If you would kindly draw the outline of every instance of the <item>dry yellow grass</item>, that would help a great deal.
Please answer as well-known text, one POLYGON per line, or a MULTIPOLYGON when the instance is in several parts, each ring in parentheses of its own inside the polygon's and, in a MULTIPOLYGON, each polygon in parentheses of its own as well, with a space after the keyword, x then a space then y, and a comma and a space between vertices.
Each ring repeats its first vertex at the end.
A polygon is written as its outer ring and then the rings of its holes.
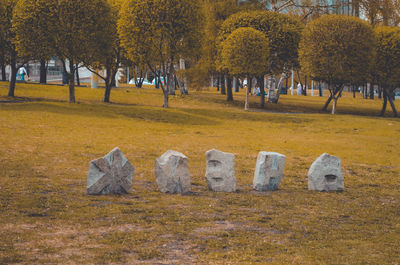
MULTIPOLYGON (((269 105, 262 111, 256 108, 258 98, 252 97, 252 112, 242 111, 244 94, 234 94, 235 103, 226 103, 225 98, 215 92, 194 92, 185 98, 171 97, 171 109, 162 109, 162 95, 159 90, 124 88, 112 91, 112 104, 100 103, 103 91, 77 87, 78 105, 67 104, 67 87, 18 84, 16 94, 25 97, 15 100, 0 96, 0 213, 0 263, 39 264, 49 263, 70 264, 108 263, 143 264, 242 264, 257 263, 286 264, 398 264, 400 260, 400 119, 376 117, 382 102, 358 99, 354 100, 348 95, 339 100, 338 115, 319 114, 324 98, 283 96, 279 105, 269 105), (132 194, 121 196, 85 196, 86 178, 89 161, 102 156, 118 145, 136 168, 132 194), (154 160, 168 149, 180 151, 189 157, 193 193, 189 196, 165 195, 158 192, 153 175, 154 160), (205 152, 213 147, 236 155, 236 171, 239 192, 230 194, 209 192, 205 182, 205 152), (320 193, 307 191, 307 171, 312 162, 324 151, 342 158, 346 190, 341 193, 320 193), (288 156, 280 191, 263 193, 252 191, 251 186, 257 153, 262 150, 279 152, 288 156)), ((0 95, 7 95, 6 83, 0 83, 0 95)))

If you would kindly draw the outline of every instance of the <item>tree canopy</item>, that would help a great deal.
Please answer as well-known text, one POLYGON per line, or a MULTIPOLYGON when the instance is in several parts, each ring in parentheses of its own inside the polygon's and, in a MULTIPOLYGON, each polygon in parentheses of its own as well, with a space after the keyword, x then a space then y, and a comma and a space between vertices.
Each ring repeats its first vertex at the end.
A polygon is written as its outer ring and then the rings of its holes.
POLYGON ((383 116, 385 112, 387 101, 389 100, 395 116, 398 116, 397 111, 393 102, 393 91, 400 83, 400 28, 383 26, 375 29, 377 39, 376 52, 376 57, 374 69, 374 74, 376 81, 383 89, 383 94, 384 100, 381 115, 383 116))
POLYGON ((147 65, 157 77, 162 73, 167 81, 167 87, 162 86, 164 97, 164 107, 168 107, 168 88, 173 83, 174 65, 180 58, 184 58, 192 56, 199 51, 200 9, 198 1, 194 0, 126 0, 121 10, 119 24, 119 33, 121 37, 121 43, 126 52, 128 58, 133 61, 140 62, 147 65))
POLYGON ((327 82, 330 87, 331 96, 326 104, 325 109, 332 99, 334 100, 333 114, 336 109, 336 104, 338 97, 342 91, 345 84, 350 84, 355 81, 354 76, 359 80, 368 80, 375 53, 375 36, 371 26, 365 22, 358 18, 341 15, 325 15, 309 23, 304 30, 299 50, 301 67, 303 71, 311 76, 313 80, 327 82))
POLYGON ((274 74, 281 73, 284 69, 298 64, 298 47, 301 37, 303 26, 296 18, 281 13, 266 11, 249 11, 245 12, 241 12, 231 15, 222 25, 220 35, 222 41, 226 39, 234 30, 240 27, 251 27, 259 31, 263 32, 270 42, 270 65, 268 69, 265 69, 265 72, 276 73, 274 74))

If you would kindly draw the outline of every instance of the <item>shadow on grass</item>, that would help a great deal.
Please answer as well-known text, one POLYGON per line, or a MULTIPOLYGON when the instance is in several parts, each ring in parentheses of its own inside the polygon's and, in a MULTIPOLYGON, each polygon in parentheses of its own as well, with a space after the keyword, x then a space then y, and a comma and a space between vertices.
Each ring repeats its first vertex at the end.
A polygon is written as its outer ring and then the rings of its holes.
MULTIPOLYGON (((183 113, 174 109, 162 109, 143 107, 127 104, 90 104, 84 103, 70 104, 63 101, 40 99, 31 99, 23 101, 18 101, 22 104, 9 104, 0 105, 0 109, 29 112, 44 112, 62 115, 74 115, 90 117, 105 118, 115 118, 124 117, 130 119, 181 125, 217 125, 221 122, 205 117, 201 117, 192 115, 189 113, 183 113)), ((14 102, 6 102, 10 103, 14 102)))
MULTIPOLYGON (((196 115, 210 117, 219 119, 223 120, 232 121, 238 120, 243 121, 266 122, 279 123, 277 124, 284 123, 310 123, 314 121, 308 118, 302 117, 301 118, 294 113, 287 113, 291 115, 289 115, 261 116, 258 115, 253 112, 237 112, 226 110, 228 111, 220 110, 215 110, 211 111, 207 109, 181 109, 182 112, 188 113, 196 115)), ((282 114, 281 112, 276 114, 282 114)))
MULTIPOLYGON (((265 107, 261 109, 259 103, 260 99, 261 98, 252 96, 250 99, 249 105, 252 112, 261 112, 283 114, 331 114, 332 102, 330 104, 327 111, 322 110, 324 104, 328 98, 326 97, 321 98, 321 102, 313 101, 319 97, 286 97, 281 99, 278 104, 268 103, 266 98, 265 107)), ((373 109, 369 106, 360 106, 359 104, 355 107, 353 102, 349 101, 349 98, 344 98, 345 102, 339 98, 337 112, 338 115, 351 115, 375 117, 379 117, 381 105, 378 109, 373 109)), ((200 94, 200 92, 196 98, 198 101, 215 103, 221 105, 226 105, 241 109, 244 109, 244 99, 242 100, 243 95, 234 95, 234 102, 228 102, 225 95, 211 94, 200 94)), ((387 109, 385 116, 387 118, 393 118, 394 116, 390 109, 387 109)), ((356 100, 360 100, 358 97, 356 100)))

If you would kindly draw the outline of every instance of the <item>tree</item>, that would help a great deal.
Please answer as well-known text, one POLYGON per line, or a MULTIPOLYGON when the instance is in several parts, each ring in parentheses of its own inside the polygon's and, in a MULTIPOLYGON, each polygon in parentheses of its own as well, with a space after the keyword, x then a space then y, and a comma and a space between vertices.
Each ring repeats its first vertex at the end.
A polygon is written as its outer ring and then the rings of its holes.
POLYGON ((330 96, 322 110, 326 110, 330 102, 333 100, 332 115, 336 112, 337 101, 340 96, 345 84, 350 84, 353 80, 352 76, 358 76, 359 79, 368 80, 375 53, 375 37, 371 26, 365 22, 358 18, 342 15, 326 15, 309 23, 304 30, 300 46, 300 63, 303 71, 311 76, 313 80, 327 82, 330 96))
POLYGON ((57 29, 54 35, 56 45, 55 46, 56 53, 63 62, 64 73, 68 76, 69 84, 69 101, 75 104, 75 73, 78 69, 76 65, 83 62, 87 65, 98 62, 103 58, 102 55, 109 52, 109 41, 115 41, 107 35, 110 24, 111 10, 109 3, 105 0, 82 0, 78 1, 72 0, 48 0, 57 2, 57 8, 56 12, 57 18, 57 29))
POLYGON ((109 0, 108 2, 109 6, 105 5, 102 13, 103 19, 106 22, 104 27, 101 29, 102 37, 97 39, 96 45, 91 53, 92 57, 85 57, 82 63, 92 72, 104 80, 105 86, 105 90, 103 102, 108 103, 110 102, 111 89, 121 62, 121 49, 119 36, 117 32, 117 24, 119 12, 121 8, 121 1, 117 0, 109 0), (101 74, 96 70, 105 68, 104 75, 101 74))
POLYGON ((378 84, 380 85, 383 90, 383 97, 384 101, 380 116, 384 116, 388 100, 395 116, 399 117, 393 101, 394 90, 397 88, 400 83, 400 29, 396 27, 390 27, 382 26, 375 29, 377 39, 376 52, 376 57, 374 69, 374 75, 378 84))
POLYGON ((177 64, 180 58, 187 58, 195 55, 199 49, 199 37, 200 7, 197 0, 126 0, 121 10, 119 24, 119 32, 121 39, 121 44, 127 53, 127 57, 133 61, 138 61, 148 66, 155 76, 161 81, 161 74, 167 82, 166 86, 161 82, 164 99, 163 107, 168 108, 169 92, 173 89, 175 78, 175 64, 177 64))
MULTIPOLYGON (((279 99, 280 89, 286 74, 292 68, 298 65, 298 47, 300 40, 303 27, 301 23, 296 18, 275 12, 265 11, 246 11, 244 12, 236 13, 229 17, 223 24, 221 28, 220 37, 222 41, 227 38, 231 32, 240 27, 251 27, 264 33, 270 42, 270 53, 269 60, 270 64, 264 69, 264 73, 258 78, 263 81, 263 75, 268 74, 273 78, 280 73, 282 78, 278 84, 278 90, 274 97, 269 100, 272 102, 277 103, 279 99)), ((264 108, 264 98, 263 85, 262 88, 260 105, 264 108)), ((270 92, 274 91, 275 87, 270 88, 270 92)))
POLYGON ((7 58, 3 61, 7 61, 10 65, 11 69, 11 77, 9 81, 9 89, 8 96, 13 97, 15 96, 15 91, 16 77, 18 69, 24 65, 26 59, 20 57, 18 54, 14 43, 15 39, 15 34, 12 27, 13 12, 18 0, 0 0, 0 17, 1 23, 0 30, 0 39, 3 52, 7 58))
POLYGON ((56 1, 40 0, 19 0, 15 8, 13 18, 13 29, 15 33, 15 41, 14 41, 18 54, 26 58, 39 60, 41 65, 40 70, 40 83, 46 83, 46 74, 47 70, 46 63, 51 57, 55 55, 55 44, 56 46, 54 35, 57 34, 57 19, 56 15, 57 5, 56 1))
MULTIPOLYGON (((234 30, 222 44, 222 60, 223 68, 227 68, 231 75, 242 77, 246 77, 249 82, 253 77, 261 75, 268 66, 269 64, 268 60, 269 54, 269 42, 263 33, 252 28, 246 28, 242 27, 234 30)), ((249 84, 246 93, 245 110, 248 110, 248 96, 250 92, 251 86, 249 84)))

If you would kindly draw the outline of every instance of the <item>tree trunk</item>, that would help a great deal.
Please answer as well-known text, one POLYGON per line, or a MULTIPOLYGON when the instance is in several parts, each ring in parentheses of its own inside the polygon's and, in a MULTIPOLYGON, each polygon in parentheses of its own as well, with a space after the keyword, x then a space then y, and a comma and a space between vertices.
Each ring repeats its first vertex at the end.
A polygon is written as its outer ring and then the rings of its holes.
POLYGON ((320 81, 318 86, 319 88, 319 96, 322 97, 323 97, 322 85, 320 81))
POLYGON ((374 84, 370 84, 370 92, 369 90, 370 94, 369 96, 370 98, 370 99, 374 100, 374 84))
POLYGON ((78 64, 76 64, 76 78, 77 86, 80 86, 80 82, 79 71, 78 64))
POLYGON ((235 77, 236 81, 235 82, 234 89, 235 87, 235 92, 239 92, 239 79, 235 77))
POLYGON ((326 112, 329 105, 332 100, 332 99, 333 98, 331 94, 330 96, 326 102, 323 108, 322 107, 322 111, 325 111, 326 112))
POLYGON ((116 77, 115 76, 116 73, 112 73, 112 70, 110 69, 106 69, 106 77, 104 81, 105 81, 105 91, 104 98, 103 102, 105 103, 109 103, 110 101, 110 96, 112 87, 111 84, 111 80, 116 77))
POLYGON ((226 75, 223 76, 224 81, 222 85, 221 83, 221 93, 222 95, 226 95, 226 91, 227 79, 226 75))
POLYGON ((333 116, 336 112, 337 102, 338 98, 334 96, 333 99, 333 103, 332 112, 333 116))
POLYGON ((260 108, 264 108, 265 106, 265 92, 264 85, 265 87, 264 81, 265 83, 264 76, 260 76, 258 79, 260 84, 260 108))
POLYGON ((395 105, 393 101, 393 97, 392 96, 388 96, 388 99, 392 109, 395 117, 398 117, 398 113, 396 109, 395 105))
POLYGON ((9 84, 9 91, 8 96, 11 97, 15 97, 15 93, 16 79, 16 75, 18 70, 15 64, 12 64, 11 67, 11 76, 9 84))
POLYGON ((268 102, 272 101, 272 100, 275 96, 275 85, 276 81, 275 76, 270 74, 269 76, 268 74, 268 86, 267 84, 268 90, 268 102))
POLYGON ((217 83, 216 88, 217 86, 217 91, 220 91, 221 81, 221 77, 218 73, 217 79, 217 83))
POLYGON ((169 66, 169 70, 167 74, 167 88, 169 92, 170 95, 175 95, 174 78, 174 66, 171 59, 171 62, 169 66))
POLYGON ((69 102, 71 103, 75 103, 75 87, 74 76, 75 72, 74 65, 72 61, 70 61, 69 70, 70 71, 68 75, 69 87, 69 102))
POLYGON ((233 101, 233 97, 232 82, 232 77, 229 77, 228 75, 227 80, 227 101, 233 101))
POLYGON ((2 81, 7 81, 6 70, 6 66, 3 62, 1 65, 2 77, 2 81))
POLYGON ((46 84, 47 82, 47 69, 46 60, 42 60, 44 59, 40 60, 40 84, 46 84))
POLYGON ((169 97, 169 90, 165 88, 163 90, 164 98, 164 102, 163 106, 164 108, 168 108, 169 107, 168 103, 169 97))
POLYGON ((110 80, 106 80, 105 85, 105 91, 104 98, 103 102, 105 103, 109 103, 110 101, 111 88, 111 84, 110 80))
POLYGON ((248 82, 248 86, 246 90, 245 106, 245 111, 248 111, 249 107, 249 93, 251 92, 252 82, 252 77, 251 79, 248 75, 247 80, 248 80, 247 84, 248 82))
POLYGON ((276 104, 278 103, 280 96, 283 83, 284 79, 286 78, 284 73, 283 72, 281 76, 278 84, 276 93, 274 97, 268 100, 268 102, 270 102, 276 104))
POLYGON ((356 86, 354 85, 352 86, 353 98, 356 98, 356 86))
POLYGON ((11 61, 10 65, 11 67, 11 75, 9 85, 9 91, 8 96, 13 97, 15 96, 15 93, 16 77, 18 69, 16 65, 16 56, 15 52, 12 52, 11 57, 11 61))
POLYGON ((387 89, 383 88, 383 104, 380 115, 381 116, 383 117, 385 113, 387 105, 387 97, 386 90, 387 89))
POLYGON ((305 81, 304 88, 302 92, 302 93, 303 96, 307 96, 307 74, 305 77, 305 81))

